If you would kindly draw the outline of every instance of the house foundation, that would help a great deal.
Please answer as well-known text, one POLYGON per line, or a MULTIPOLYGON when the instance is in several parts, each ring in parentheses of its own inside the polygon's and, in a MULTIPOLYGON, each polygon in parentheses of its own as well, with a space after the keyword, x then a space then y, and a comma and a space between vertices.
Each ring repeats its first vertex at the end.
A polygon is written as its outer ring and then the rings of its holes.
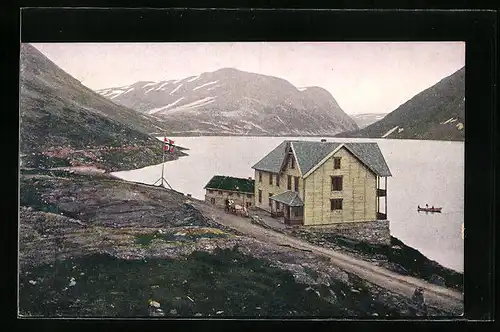
POLYGON ((340 223, 318 226, 303 226, 311 231, 341 236, 354 240, 379 245, 390 245, 391 241, 390 232, 390 224, 389 220, 378 220, 374 221, 340 223))

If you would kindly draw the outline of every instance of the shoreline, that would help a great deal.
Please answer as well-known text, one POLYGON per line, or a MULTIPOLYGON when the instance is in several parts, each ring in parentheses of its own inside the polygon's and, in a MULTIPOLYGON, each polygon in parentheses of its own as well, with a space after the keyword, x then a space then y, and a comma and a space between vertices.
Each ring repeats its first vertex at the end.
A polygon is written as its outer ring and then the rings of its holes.
MULTIPOLYGON (((331 139, 358 139, 369 140, 408 141, 414 141, 418 142, 422 141, 435 142, 446 142, 465 143, 465 140, 458 140, 460 139, 452 140, 431 139, 409 138, 393 138, 371 137, 360 137, 340 136, 336 136, 339 134, 329 134, 325 135, 315 134, 316 135, 308 134, 289 134, 285 135, 265 134, 260 135, 256 134, 246 135, 239 134, 217 133, 202 133, 197 135, 189 134, 190 133, 179 134, 175 133, 167 136, 174 138, 179 138, 186 137, 190 138, 199 137, 246 137, 250 138, 269 137, 277 138, 302 137, 324 138, 331 139)), ((162 134, 158 134, 159 136, 163 137, 162 134)), ((156 137, 154 133, 150 135, 152 135, 156 137)))

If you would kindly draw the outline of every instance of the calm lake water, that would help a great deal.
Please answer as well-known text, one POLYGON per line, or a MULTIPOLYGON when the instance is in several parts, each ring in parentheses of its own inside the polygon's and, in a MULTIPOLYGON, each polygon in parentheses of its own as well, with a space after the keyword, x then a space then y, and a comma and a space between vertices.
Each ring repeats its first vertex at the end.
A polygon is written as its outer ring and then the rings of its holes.
MULTIPOLYGON (((461 226, 464 220, 464 142, 400 140, 380 139, 346 139, 332 138, 328 141, 344 141, 377 142, 393 175, 388 181, 388 218, 390 222, 391 234, 410 246, 417 249, 429 258, 457 271, 463 272, 464 243, 461 237, 461 226), (443 207, 442 214, 417 213, 417 206, 427 204, 443 207)), ((174 189, 184 193, 191 193, 193 197, 204 199, 203 188, 213 175, 224 175, 240 177, 254 177, 252 166, 285 139, 318 140, 322 138, 292 137, 175 137, 175 144, 189 149, 188 156, 164 164, 165 177, 174 189)), ((160 178, 162 164, 129 171, 112 173, 125 180, 152 184, 160 178)))

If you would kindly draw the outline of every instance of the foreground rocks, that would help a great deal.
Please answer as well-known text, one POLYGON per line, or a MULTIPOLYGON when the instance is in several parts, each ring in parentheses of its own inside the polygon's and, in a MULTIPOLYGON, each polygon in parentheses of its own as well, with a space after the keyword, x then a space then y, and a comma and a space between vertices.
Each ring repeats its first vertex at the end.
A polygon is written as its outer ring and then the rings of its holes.
POLYGON ((373 263, 404 275, 409 275, 423 279, 437 285, 449 287, 463 292, 463 274, 444 267, 422 255, 419 251, 407 246, 398 239, 391 236, 389 245, 381 244, 372 244, 340 236, 319 231, 313 228, 296 228, 287 228, 281 231, 285 233, 302 239, 308 242, 346 253, 350 255, 373 263))
MULTIPOLYGON (((249 317, 280 316, 399 316, 423 314, 409 300, 376 287, 329 264, 329 260, 307 252, 261 242, 221 226, 195 209, 184 195, 171 190, 120 181, 106 176, 85 176, 60 172, 49 174, 27 173, 21 177, 20 245, 20 310, 22 315, 67 316, 143 316, 168 317, 245 316, 249 317)), ((430 308, 428 315, 445 315, 446 313, 430 308)))

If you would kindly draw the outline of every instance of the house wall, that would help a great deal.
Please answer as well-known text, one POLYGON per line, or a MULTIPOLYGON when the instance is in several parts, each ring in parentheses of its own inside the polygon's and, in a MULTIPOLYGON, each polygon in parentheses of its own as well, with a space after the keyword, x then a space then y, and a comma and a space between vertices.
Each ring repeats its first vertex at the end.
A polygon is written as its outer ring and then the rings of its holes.
POLYGON ((225 208, 225 199, 230 199, 234 200, 235 204, 241 205, 242 206, 246 206, 246 202, 250 202, 252 207, 254 206, 254 195, 251 193, 234 192, 217 190, 215 189, 206 189, 205 202, 211 204, 211 198, 215 198, 215 206, 222 208, 225 208), (252 197, 248 197, 247 195, 248 194, 252 197), (211 190, 214 192, 210 193, 210 191, 211 190))
POLYGON ((291 169, 291 160, 288 158, 286 166, 284 170, 280 175, 279 186, 276 185, 276 173, 265 172, 263 171, 255 170, 255 206, 264 210, 269 211, 271 210, 269 204, 269 193, 273 193, 275 195, 287 191, 287 176, 290 175, 292 176, 291 190, 294 191, 294 177, 299 177, 299 197, 304 200, 304 182, 300 174, 297 163, 295 161, 295 168, 291 169), (258 203, 258 191, 262 189, 262 203, 258 203), (272 185, 269 184, 269 176, 272 175, 273 179, 272 185), (259 172, 262 172, 262 182, 259 182, 259 172))
POLYGON ((341 148, 322 165, 305 179, 305 194, 304 225, 322 225, 335 223, 367 221, 376 220, 376 178, 375 174, 356 158, 345 148, 341 148), (343 176, 343 190, 331 192, 331 176, 339 175, 343 176), (343 206, 342 210, 331 211, 330 204, 330 199, 343 198, 343 206), (333 157, 341 157, 341 169, 334 169, 333 157))

